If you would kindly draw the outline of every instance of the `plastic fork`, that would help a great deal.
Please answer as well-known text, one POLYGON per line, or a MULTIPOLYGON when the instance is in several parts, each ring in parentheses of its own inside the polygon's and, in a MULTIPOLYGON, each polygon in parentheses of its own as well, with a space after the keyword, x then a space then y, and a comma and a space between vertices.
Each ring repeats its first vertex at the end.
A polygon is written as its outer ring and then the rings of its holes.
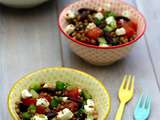
POLYGON ((141 96, 138 101, 137 105, 134 112, 134 116, 135 120, 147 120, 150 114, 151 108, 151 97, 148 96, 146 97, 141 96))
POLYGON ((132 99, 134 92, 134 81, 135 77, 130 75, 125 75, 123 79, 122 83, 120 87, 118 95, 119 97, 120 102, 120 106, 119 107, 116 115, 115 120, 121 120, 123 115, 123 112, 125 108, 126 103, 130 101, 132 99))

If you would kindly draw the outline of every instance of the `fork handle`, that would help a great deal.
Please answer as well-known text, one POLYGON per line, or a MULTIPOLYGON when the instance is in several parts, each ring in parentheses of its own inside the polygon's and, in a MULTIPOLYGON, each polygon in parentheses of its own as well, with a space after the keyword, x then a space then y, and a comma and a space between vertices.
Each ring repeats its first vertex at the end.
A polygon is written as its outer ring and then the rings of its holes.
POLYGON ((125 103, 121 102, 116 115, 115 120, 122 120, 123 112, 125 107, 125 103))

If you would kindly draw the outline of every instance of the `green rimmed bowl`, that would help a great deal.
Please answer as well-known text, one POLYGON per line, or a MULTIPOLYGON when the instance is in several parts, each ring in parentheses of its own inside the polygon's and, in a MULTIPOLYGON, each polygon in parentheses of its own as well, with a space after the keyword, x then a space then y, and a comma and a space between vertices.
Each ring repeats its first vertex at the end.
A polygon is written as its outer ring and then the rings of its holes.
POLYGON ((29 74, 25 76, 16 82, 11 89, 8 96, 8 108, 13 120, 20 120, 19 116, 18 115, 15 110, 15 103, 18 101, 20 101, 21 95, 21 91, 24 89, 28 88, 34 83, 38 81, 39 82, 47 82, 55 84, 56 81, 58 80, 68 82, 74 84, 83 89, 87 89, 92 96, 95 101, 97 110, 99 115, 98 118, 98 120, 106 120, 108 115, 110 111, 110 97, 108 92, 102 83, 98 80, 90 75, 80 71, 74 69, 61 67, 52 67, 48 68, 45 68, 29 74))

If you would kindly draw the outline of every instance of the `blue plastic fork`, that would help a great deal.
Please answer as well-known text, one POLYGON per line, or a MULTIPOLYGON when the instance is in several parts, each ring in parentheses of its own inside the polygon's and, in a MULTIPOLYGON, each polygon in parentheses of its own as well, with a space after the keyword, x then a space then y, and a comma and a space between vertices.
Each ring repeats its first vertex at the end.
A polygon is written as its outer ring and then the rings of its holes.
POLYGON ((134 119, 137 120, 147 120, 149 117, 151 110, 151 97, 148 96, 144 98, 145 97, 141 96, 138 101, 137 105, 134 112, 134 119))

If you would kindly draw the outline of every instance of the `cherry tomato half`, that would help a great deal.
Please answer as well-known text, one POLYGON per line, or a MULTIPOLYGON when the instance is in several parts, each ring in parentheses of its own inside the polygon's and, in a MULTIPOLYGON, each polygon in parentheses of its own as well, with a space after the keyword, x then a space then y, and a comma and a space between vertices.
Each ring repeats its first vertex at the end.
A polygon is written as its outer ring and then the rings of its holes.
POLYGON ((99 28, 97 27, 92 29, 88 31, 87 30, 86 36, 93 39, 97 39, 99 37, 103 34, 103 31, 99 28))
POLYGON ((44 114, 46 111, 45 112, 45 107, 43 106, 37 106, 36 111, 36 113, 40 114, 44 114))
POLYGON ((64 107, 69 109, 73 112, 77 111, 79 106, 77 105, 79 104, 73 101, 70 102, 65 104, 64 107))
POLYGON ((40 93, 39 98, 44 98, 48 100, 50 103, 52 99, 51 96, 46 93, 40 93))
POLYGON ((124 24, 123 26, 126 31, 127 38, 128 37, 130 37, 136 33, 137 29, 137 25, 133 22, 130 21, 125 23, 124 24))
POLYGON ((22 100, 23 104, 28 106, 31 105, 36 105, 36 99, 32 98, 26 98, 22 100))
POLYGON ((73 88, 75 89, 66 90, 64 93, 64 95, 69 97, 73 100, 78 101, 80 98, 80 93, 78 88, 73 88))

